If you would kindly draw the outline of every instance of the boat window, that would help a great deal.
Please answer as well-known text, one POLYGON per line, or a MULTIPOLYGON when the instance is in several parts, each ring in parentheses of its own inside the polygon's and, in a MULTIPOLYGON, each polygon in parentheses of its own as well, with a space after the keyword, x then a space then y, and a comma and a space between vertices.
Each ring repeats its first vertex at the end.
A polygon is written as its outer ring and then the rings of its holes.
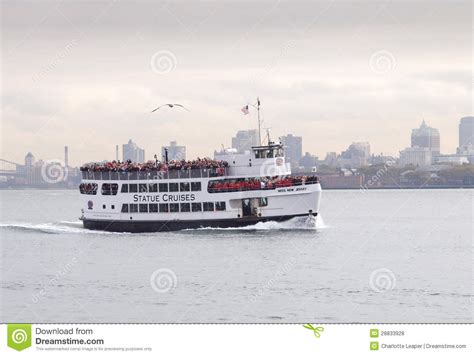
POLYGON ((190 212, 190 204, 188 203, 181 203, 180 206, 180 211, 183 212, 190 212))
POLYGON ((183 182, 181 183, 180 184, 180 190, 181 192, 185 191, 189 191, 190 190, 190 186, 189 182, 183 182))
POLYGON ((201 203, 192 203, 192 211, 194 212, 198 212, 202 211, 202 208, 201 203))
POLYGON ((139 184, 139 191, 140 193, 144 193, 148 191, 148 184, 144 184, 143 183, 139 184))
POLYGON ((162 192, 168 192, 168 184, 166 183, 159 183, 159 191, 162 192))
POLYGON ((206 211, 214 211, 214 203, 212 202, 204 202, 203 205, 203 210, 206 211))
POLYGON ((139 212, 142 213, 147 213, 148 211, 148 204, 139 204, 139 212))
POLYGON ((128 213, 129 209, 128 208, 128 204, 122 204, 121 212, 124 213, 128 213))
POLYGON ((138 204, 130 204, 129 207, 130 213, 137 213, 138 211, 138 204))
POLYGON ((134 193, 138 192, 138 185, 136 184, 130 184, 129 187, 129 191, 130 193, 134 193))
POLYGON ((179 212, 179 204, 177 203, 171 203, 169 204, 170 208, 170 212, 179 212))
POLYGON ((268 198, 264 197, 262 198, 260 198, 259 201, 259 206, 261 207, 268 206, 268 198))
POLYGON ((169 211, 169 208, 167 203, 163 203, 159 204, 159 210, 161 213, 165 213, 169 211))
POLYGON ((148 187, 148 191, 151 192, 158 192, 158 184, 156 183, 152 183, 154 184, 149 184, 148 187))
POLYGON ((81 185, 80 183, 79 189, 81 194, 94 195, 98 194, 97 193, 98 188, 98 184, 94 183, 82 183, 81 185))
POLYGON ((169 191, 172 192, 177 192, 179 191, 178 187, 179 189, 179 184, 177 183, 169 183, 169 191))
POLYGON ((225 211, 226 209, 226 203, 224 202, 217 202, 216 201, 215 206, 216 211, 225 211))
POLYGON ((149 212, 152 213, 157 213, 158 211, 158 204, 154 203, 150 204, 149 205, 149 212))
POLYGON ((121 193, 128 193, 128 184, 122 184, 121 189, 121 193))
POLYGON ((102 189, 101 191, 102 195, 116 195, 118 191, 118 184, 116 183, 103 183, 102 185, 102 189))
POLYGON ((191 191, 201 191, 201 182, 192 182, 191 185, 191 191))

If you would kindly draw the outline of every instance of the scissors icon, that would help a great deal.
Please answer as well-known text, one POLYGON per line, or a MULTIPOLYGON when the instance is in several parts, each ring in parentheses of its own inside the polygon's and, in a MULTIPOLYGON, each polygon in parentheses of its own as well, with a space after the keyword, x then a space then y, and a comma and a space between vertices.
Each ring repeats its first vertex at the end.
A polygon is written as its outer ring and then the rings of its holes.
POLYGON ((309 323, 304 325, 303 326, 303 327, 313 331, 315 337, 319 338, 322 335, 319 333, 324 331, 324 328, 321 326, 315 327, 309 323))

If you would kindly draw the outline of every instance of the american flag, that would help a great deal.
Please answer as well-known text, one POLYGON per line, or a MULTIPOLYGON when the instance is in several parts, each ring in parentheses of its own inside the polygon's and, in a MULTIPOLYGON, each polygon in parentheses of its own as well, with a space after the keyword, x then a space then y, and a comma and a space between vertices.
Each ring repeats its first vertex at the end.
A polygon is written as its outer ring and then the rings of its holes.
POLYGON ((241 110, 244 114, 245 115, 249 114, 249 106, 247 105, 243 107, 242 106, 241 110))

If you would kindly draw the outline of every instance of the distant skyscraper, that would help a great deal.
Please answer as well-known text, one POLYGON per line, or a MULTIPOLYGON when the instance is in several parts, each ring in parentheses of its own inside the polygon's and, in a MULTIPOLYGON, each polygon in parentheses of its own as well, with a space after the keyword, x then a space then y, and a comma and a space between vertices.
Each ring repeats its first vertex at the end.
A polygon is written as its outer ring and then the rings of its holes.
POLYGON ((293 136, 292 134, 288 134, 288 135, 280 137, 281 143, 285 146, 286 159, 291 165, 293 169, 298 166, 303 154, 302 153, 302 137, 298 136, 293 136))
POLYGON ((162 157, 164 161, 165 153, 165 149, 169 150, 168 151, 168 159, 171 160, 179 160, 186 159, 186 147, 184 146, 178 146, 176 141, 171 141, 169 146, 162 146, 161 151, 162 157))
POLYGON ((465 117, 461 118, 459 126, 459 147, 460 149, 465 148, 470 144, 474 146, 474 116, 469 116, 471 117, 465 117))
POLYGON ((337 165, 337 160, 338 156, 336 152, 327 152, 326 156, 324 160, 324 164, 329 166, 332 167, 336 167, 337 165))
POLYGON ((25 156, 25 166, 28 168, 33 166, 35 162, 35 158, 33 154, 31 152, 27 152, 29 153, 25 156))
POLYGON ((130 160, 133 162, 143 163, 145 160, 145 151, 137 146, 134 142, 130 139, 127 144, 123 144, 123 161, 130 160))
POLYGON ((247 151, 245 150, 249 150, 252 146, 257 146, 259 145, 258 138, 258 131, 256 130, 242 130, 237 132, 236 136, 232 138, 232 148, 238 149, 236 150, 241 153, 247 151))
POLYGON ((341 153, 340 162, 341 166, 345 168, 357 168, 368 165, 370 157, 370 144, 367 142, 353 142, 348 148, 347 150, 341 153))
POLYGON ((115 160, 118 161, 119 159, 119 147, 120 146, 116 145, 116 156, 115 160))
POLYGON ((64 162, 66 169, 69 166, 68 161, 68 146, 65 146, 64 149, 64 162))
POLYGON ((428 127, 423 119, 420 128, 412 130, 411 139, 411 147, 420 147, 429 148, 433 154, 440 154, 440 135, 438 130, 434 128, 428 127))
POLYGON ((316 167, 318 164, 318 157, 313 155, 308 152, 306 152, 304 156, 300 159, 300 165, 304 167, 306 169, 316 167))

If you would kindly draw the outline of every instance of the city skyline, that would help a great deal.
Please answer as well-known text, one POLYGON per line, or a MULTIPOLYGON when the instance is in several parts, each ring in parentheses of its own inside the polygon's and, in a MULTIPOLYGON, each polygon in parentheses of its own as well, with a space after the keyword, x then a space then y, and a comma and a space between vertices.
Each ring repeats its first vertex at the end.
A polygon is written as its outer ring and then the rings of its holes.
POLYGON ((190 3, 154 4, 145 2, 133 4, 116 2, 112 4, 88 3, 81 6, 65 2, 44 1, 28 4, 28 11, 24 11, 24 4, 5 0, 2 4, 2 157, 21 162, 26 152, 33 151, 37 157, 61 157, 64 144, 70 146, 70 163, 75 166, 87 161, 114 158, 114 146, 131 138, 149 153, 159 153, 161 146, 173 139, 187 144, 189 157, 204 155, 230 143, 229 139, 236 131, 256 128, 256 114, 243 115, 239 108, 261 97, 263 126, 272 128, 273 138, 289 132, 305 138, 303 150, 323 157, 327 150, 342 152, 351 141, 370 141, 373 152, 395 155, 411 141, 405 134, 424 119, 442 133, 441 152, 454 152, 457 146, 457 125, 460 117, 472 115, 471 3, 467 1, 446 4, 440 1, 413 4, 406 2, 379 3, 323 2, 297 4, 284 1, 270 6, 265 2, 212 4, 206 7, 190 3), (165 108, 151 114, 151 110, 161 104, 172 102, 184 104, 190 111, 165 108))
MULTIPOLYGON (((468 116, 460 118, 458 126, 458 145, 455 151, 449 152, 438 152, 437 149, 440 140, 441 134, 437 129, 426 124, 424 119, 419 127, 411 129, 411 135, 406 134, 411 138, 411 145, 398 149, 397 154, 393 155, 387 155, 374 152, 371 147, 370 141, 361 142, 353 141, 346 143, 345 149, 340 151, 326 150, 325 154, 321 156, 305 150, 300 147, 296 148, 297 154, 291 153, 295 150, 295 146, 302 146, 305 138, 288 133, 271 140, 281 142, 288 146, 287 158, 293 166, 296 159, 301 160, 307 153, 315 157, 319 157, 319 161, 327 160, 330 154, 335 153, 339 157, 343 159, 348 158, 348 163, 352 160, 351 156, 345 157, 345 155, 353 149, 366 151, 364 155, 365 159, 369 157, 386 157, 401 158, 405 152, 416 152, 425 149, 429 150, 429 161, 436 155, 458 155, 463 153, 458 152, 460 147, 465 146, 469 143, 471 144, 471 152, 474 148, 472 134, 469 136, 468 130, 472 130, 472 126, 474 122, 474 116, 468 116), (431 132, 435 132, 437 136, 435 143, 436 147, 432 148, 428 148, 422 144, 431 145, 431 140, 427 142, 420 141, 421 145, 416 144, 414 140, 422 138, 421 134, 424 130, 428 130, 429 137, 431 137, 431 132), (284 142, 288 139, 290 139, 289 143, 284 142), (460 129, 464 124, 464 130, 460 129)), ((138 162, 153 160, 156 153, 157 160, 163 160, 165 155, 164 148, 171 149, 169 159, 186 159, 187 145, 177 145, 177 141, 172 140, 169 145, 162 145, 159 154, 155 152, 145 160, 145 150, 139 147, 137 143, 130 138, 126 144, 122 144, 122 161, 135 157, 137 157, 131 161, 138 162)), ((247 131, 243 130, 236 131, 235 137, 230 138, 232 144, 228 148, 234 148, 237 152, 241 153, 253 145, 253 139, 256 139, 257 130, 252 129, 247 131)), ((69 162, 69 145, 63 146, 64 152, 64 162, 69 162)), ((368 165, 367 161, 361 161, 357 158, 357 164, 353 164, 354 167, 368 165)), ((28 151, 23 160, 16 162, 21 165, 26 161, 33 151, 28 151)), ((61 157, 50 158, 38 157, 37 161, 41 160, 46 161, 53 159, 61 161, 61 157)), ((112 161, 112 158, 101 160, 93 160, 88 162, 112 161)), ((209 154, 199 155, 195 157, 210 157, 214 155, 210 153, 209 154)), ((119 144, 115 146, 115 156, 119 154, 118 150, 119 144)), ((464 154, 472 157, 472 152, 464 154)), ((81 166, 85 161, 77 165, 77 167, 81 166)))

